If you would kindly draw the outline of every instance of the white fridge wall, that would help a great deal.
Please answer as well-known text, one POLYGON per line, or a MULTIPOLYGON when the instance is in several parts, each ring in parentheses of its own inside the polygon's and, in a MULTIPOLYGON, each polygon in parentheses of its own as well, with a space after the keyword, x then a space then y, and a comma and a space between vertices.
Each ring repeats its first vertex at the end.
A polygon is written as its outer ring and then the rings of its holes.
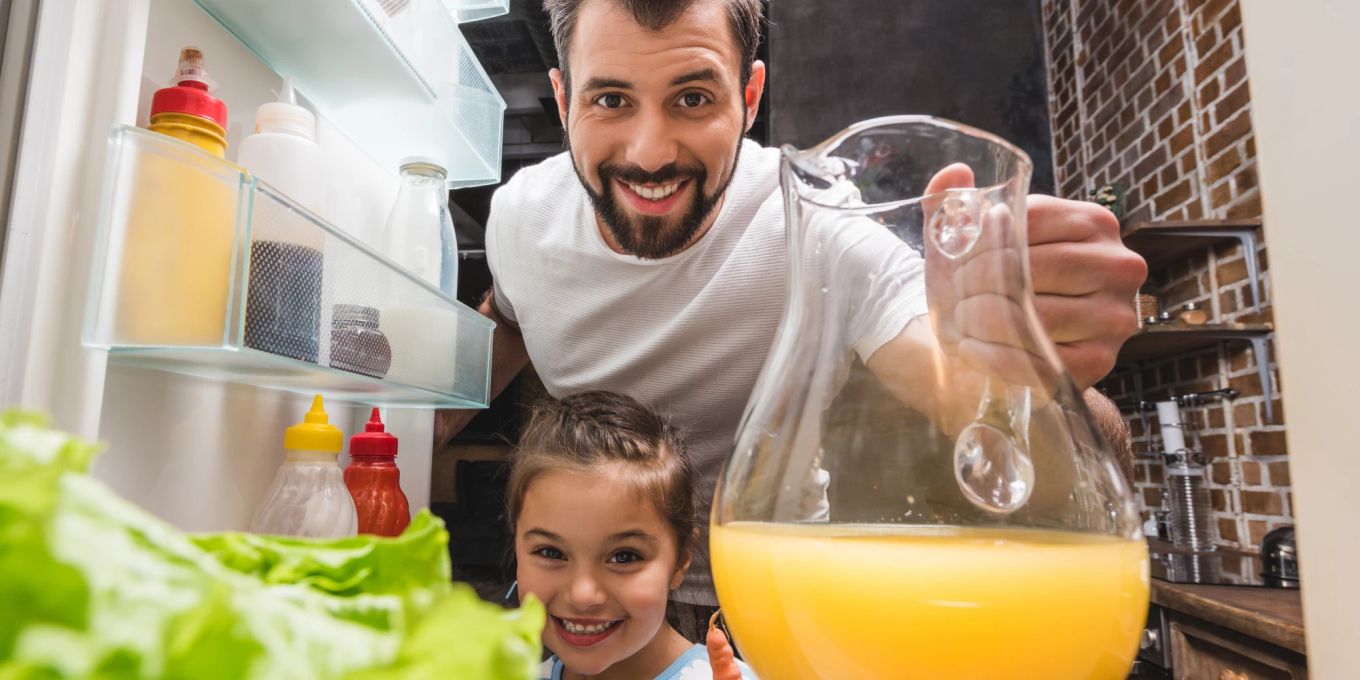
POLYGON ((50 413, 59 426, 87 437, 96 435, 102 398, 105 362, 103 353, 86 350, 80 340, 104 166, 107 135, 113 122, 130 122, 135 114, 138 73, 146 26, 146 0, 71 0, 43 3, 39 6, 28 92, 18 146, 14 189, 0 295, 0 404, 21 406, 50 413))
MULTIPOLYGON (((96 461, 94 473, 122 495, 185 530, 208 531, 245 529, 282 458, 283 429, 300 419, 309 406, 306 396, 200 379, 125 366, 108 367, 100 437, 109 447, 96 461)), ((326 406, 335 424, 346 429, 349 409, 331 403, 326 406)))
MULTIPOLYGON (((123 495, 182 528, 203 531, 244 529, 283 457, 282 440, 285 428, 301 420, 311 401, 307 396, 124 366, 108 366, 98 435, 109 447, 96 463, 94 473, 123 495)), ((280 78, 189 0, 151 0, 136 122, 144 124, 152 92, 163 85, 174 71, 180 47, 192 44, 204 51, 208 71, 220 86, 214 94, 228 104, 229 159, 239 141, 253 130, 254 113, 259 104, 273 100, 280 78)), ((396 173, 379 167, 323 119, 318 118, 318 141, 327 155, 329 194, 334 200, 328 217, 373 246, 397 188, 396 173)), ((433 421, 430 410, 384 409, 390 431, 402 440, 398 459, 403 487, 414 510, 428 505, 433 421)), ((349 436, 362 429, 371 409, 327 402, 331 420, 349 436)))

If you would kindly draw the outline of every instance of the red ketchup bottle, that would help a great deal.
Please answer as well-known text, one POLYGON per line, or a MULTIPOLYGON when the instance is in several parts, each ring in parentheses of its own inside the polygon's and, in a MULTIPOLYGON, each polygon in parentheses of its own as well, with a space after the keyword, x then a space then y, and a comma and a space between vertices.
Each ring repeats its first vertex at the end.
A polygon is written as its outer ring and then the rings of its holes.
POLYGON ((374 408, 363 433, 355 434, 350 441, 350 462, 344 471, 344 480, 352 497, 358 516, 358 533, 391 537, 399 535, 411 521, 408 501, 399 484, 399 471, 395 463, 398 445, 398 439, 385 431, 378 409, 374 408))

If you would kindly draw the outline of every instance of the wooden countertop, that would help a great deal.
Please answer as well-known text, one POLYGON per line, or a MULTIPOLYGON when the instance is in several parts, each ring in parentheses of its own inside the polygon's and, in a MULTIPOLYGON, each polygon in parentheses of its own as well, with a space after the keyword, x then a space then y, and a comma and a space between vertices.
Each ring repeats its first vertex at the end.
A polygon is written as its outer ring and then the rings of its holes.
POLYGON ((1301 600, 1299 591, 1273 588, 1179 584, 1153 579, 1151 593, 1152 602, 1174 611, 1181 612, 1302 654, 1306 654, 1301 600))

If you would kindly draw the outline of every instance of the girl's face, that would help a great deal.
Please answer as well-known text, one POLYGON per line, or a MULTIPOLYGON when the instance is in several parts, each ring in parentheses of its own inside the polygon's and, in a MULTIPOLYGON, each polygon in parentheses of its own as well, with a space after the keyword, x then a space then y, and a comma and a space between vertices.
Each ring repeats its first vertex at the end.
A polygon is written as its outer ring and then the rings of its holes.
POLYGON ((546 472, 533 480, 527 488, 516 525, 515 548, 520 592, 532 593, 545 603, 549 619, 544 632, 544 644, 557 654, 569 670, 594 676, 617 663, 664 644, 665 613, 669 590, 679 587, 689 563, 678 561, 675 533, 652 503, 638 497, 633 487, 615 466, 603 470, 546 472))

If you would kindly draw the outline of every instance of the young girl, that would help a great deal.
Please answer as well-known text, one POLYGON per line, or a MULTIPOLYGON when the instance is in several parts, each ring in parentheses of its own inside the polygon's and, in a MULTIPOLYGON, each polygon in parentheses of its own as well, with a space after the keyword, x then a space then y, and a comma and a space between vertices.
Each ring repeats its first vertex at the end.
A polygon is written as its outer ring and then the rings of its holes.
POLYGON ((602 678, 675 680, 750 679, 755 677, 743 663, 733 661, 719 632, 710 636, 710 647, 718 648, 711 665, 705 646, 691 644, 666 622, 667 595, 683 581, 697 534, 692 473, 680 436, 666 421, 628 397, 606 392, 587 392, 538 408, 523 434, 508 482, 508 510, 514 536, 519 591, 533 594, 545 604, 549 617, 542 639, 554 656, 543 664, 540 674, 544 680, 602 678))

